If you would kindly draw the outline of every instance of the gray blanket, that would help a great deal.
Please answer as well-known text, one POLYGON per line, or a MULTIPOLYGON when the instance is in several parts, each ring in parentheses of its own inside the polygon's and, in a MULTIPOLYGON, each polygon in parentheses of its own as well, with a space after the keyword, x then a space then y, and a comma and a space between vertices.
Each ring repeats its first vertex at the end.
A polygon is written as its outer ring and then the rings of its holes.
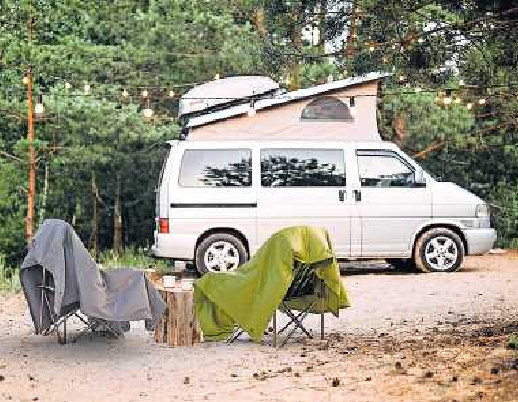
POLYGON ((71 226, 63 220, 46 219, 37 232, 28 253, 21 266, 20 279, 37 333, 41 332, 51 325, 50 314, 61 317, 72 311, 79 309, 84 315, 112 322, 146 321, 146 328, 151 329, 165 311, 166 305, 157 291, 147 278, 143 272, 125 268, 105 271, 100 271, 89 253, 71 226), (53 313, 45 309, 40 310, 41 304, 41 293, 38 287, 41 283, 43 268, 47 271, 51 287, 55 288, 51 300, 53 313), (43 321, 40 326, 40 311, 44 311, 43 321))

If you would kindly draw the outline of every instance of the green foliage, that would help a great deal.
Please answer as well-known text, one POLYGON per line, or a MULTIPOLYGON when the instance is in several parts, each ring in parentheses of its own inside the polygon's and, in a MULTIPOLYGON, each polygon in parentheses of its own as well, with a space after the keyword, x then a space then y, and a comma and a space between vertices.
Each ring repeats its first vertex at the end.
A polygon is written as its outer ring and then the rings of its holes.
POLYGON ((117 253, 112 250, 103 251, 99 256, 99 262, 104 269, 121 268, 126 268, 145 269, 152 268, 160 271, 164 271, 168 270, 168 266, 165 260, 157 260, 150 257, 147 249, 141 248, 127 248, 121 253, 117 253))
POLYGON ((20 291, 21 287, 20 283, 19 278, 18 270, 16 269, 9 268, 4 255, 0 253, 0 294, 3 292, 16 292, 20 291))

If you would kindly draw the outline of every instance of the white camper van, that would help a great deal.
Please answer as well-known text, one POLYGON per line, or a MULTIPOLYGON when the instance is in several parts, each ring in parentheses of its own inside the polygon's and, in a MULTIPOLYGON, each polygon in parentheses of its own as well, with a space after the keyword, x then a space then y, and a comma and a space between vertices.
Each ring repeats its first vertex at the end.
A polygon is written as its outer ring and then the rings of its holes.
POLYGON ((413 265, 423 272, 454 271, 460 267, 465 255, 486 253, 496 241, 496 232, 491 226, 488 206, 478 197, 454 184, 436 181, 394 144, 381 141, 305 141, 220 140, 216 141, 170 141, 170 150, 163 167, 157 192, 157 215, 152 252, 156 257, 194 261, 200 273, 234 270, 249 258, 270 235, 282 228, 299 225, 326 227, 330 234, 339 259, 373 259, 384 258, 397 265, 413 265))

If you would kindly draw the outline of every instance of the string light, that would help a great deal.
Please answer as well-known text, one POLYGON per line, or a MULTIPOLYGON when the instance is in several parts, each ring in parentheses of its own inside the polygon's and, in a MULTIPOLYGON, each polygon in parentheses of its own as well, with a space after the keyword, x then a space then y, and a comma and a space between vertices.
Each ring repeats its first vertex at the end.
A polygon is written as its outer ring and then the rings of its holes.
POLYGON ((459 82, 459 86, 461 86, 461 87, 465 85, 465 81, 462 79, 460 79, 459 82))
POLYGON ((29 77, 26 75, 24 75, 23 80, 22 80, 24 85, 28 85, 29 83, 29 77))
POLYGON ((91 90, 91 86, 89 84, 85 84, 84 86, 84 90, 85 94, 89 94, 91 90))
POLYGON ((141 94, 143 96, 141 97, 147 98, 149 94, 147 90, 143 90, 141 94))
POLYGON ((422 88, 420 87, 416 87, 415 90, 416 93, 420 93, 422 90, 422 88))
POLYGON ((41 94, 39 94, 37 99, 37 103, 35 107, 35 114, 40 115, 44 113, 43 99, 41 94))
POLYGON ((423 38, 419 38, 418 40, 419 41, 417 42, 422 44, 424 41, 424 39, 423 38))
POLYGON ((169 93, 169 97, 171 97, 171 98, 175 96, 175 91, 174 90, 170 90, 169 93))
POLYGON ((455 100, 455 104, 457 104, 457 105, 461 103, 462 102, 461 98, 458 98, 458 96, 455 100))
POLYGON ((473 108, 473 103, 470 102, 466 104, 467 109, 470 110, 473 108))
POLYGON ((149 99, 147 99, 146 106, 143 110, 143 114, 146 119, 150 119, 153 115, 153 111, 150 106, 150 102, 149 99))
POLYGON ((482 105, 486 104, 486 99, 484 98, 480 98, 478 101, 479 104, 482 105))
POLYGON ((452 103, 451 90, 446 90, 446 93, 444 99, 443 97, 443 101, 444 105, 450 105, 452 103))
POLYGON ((125 98, 127 98, 129 95, 128 91, 125 89, 122 91, 122 96, 125 98))
POLYGON ((68 90, 71 89, 71 84, 67 82, 65 82, 64 86, 66 87, 64 88, 68 90))
POLYGON ((375 50, 375 46, 374 45, 370 45, 369 47, 369 51, 372 52, 375 50))
POLYGON ((350 112, 351 116, 355 117, 357 115, 357 111, 355 103, 355 98, 353 95, 351 98, 350 96, 349 102, 350 112))
POLYGON ((215 73, 214 80, 219 80, 220 79, 220 75, 218 72, 216 75, 215 73))

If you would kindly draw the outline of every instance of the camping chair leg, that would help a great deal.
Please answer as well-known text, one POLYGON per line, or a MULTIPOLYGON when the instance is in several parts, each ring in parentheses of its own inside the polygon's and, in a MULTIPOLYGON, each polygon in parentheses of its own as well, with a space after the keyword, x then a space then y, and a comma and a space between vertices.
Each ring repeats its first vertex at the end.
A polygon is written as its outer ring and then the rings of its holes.
MULTIPOLYGON (((286 308, 283 309, 285 314, 289 316, 295 326, 302 330, 308 337, 312 339, 313 338, 312 336, 306 328, 302 325, 301 321, 298 320, 303 319, 314 306, 314 303, 313 303, 306 308, 301 313, 305 314, 300 318, 298 318, 293 312, 286 308)), ((300 313, 299 316, 301 315, 300 313)))
POLYGON ((241 336, 244 331, 242 328, 237 328, 234 332, 227 340, 227 344, 231 344, 235 341, 241 336))
POLYGON ((274 311, 273 320, 273 347, 277 347, 277 309, 274 311))
POLYGON ((321 340, 324 340, 324 335, 325 337, 324 330, 325 332, 324 312, 324 308, 325 308, 324 304, 324 300, 325 294, 324 296, 325 288, 325 284, 323 280, 320 280, 319 283, 320 287, 319 298, 321 313, 320 312, 321 336, 321 340))

